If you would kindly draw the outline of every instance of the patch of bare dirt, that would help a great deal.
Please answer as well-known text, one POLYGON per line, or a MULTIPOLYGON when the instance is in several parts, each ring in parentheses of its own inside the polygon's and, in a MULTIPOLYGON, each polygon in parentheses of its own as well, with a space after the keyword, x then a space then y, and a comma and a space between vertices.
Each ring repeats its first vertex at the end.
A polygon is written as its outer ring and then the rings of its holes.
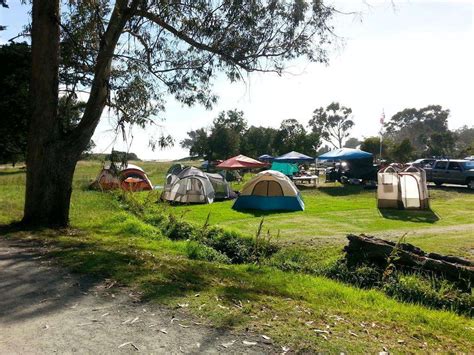
POLYGON ((20 242, 0 239, 0 354, 87 353, 101 354, 116 353, 134 353, 138 352, 167 354, 190 353, 236 353, 241 354, 281 352, 282 349, 260 335, 251 333, 237 334, 227 329, 218 329, 203 325, 184 310, 174 310, 154 304, 140 302, 139 298, 130 290, 117 287, 111 280, 98 284, 86 278, 80 278, 49 264, 41 255, 38 248, 20 242))

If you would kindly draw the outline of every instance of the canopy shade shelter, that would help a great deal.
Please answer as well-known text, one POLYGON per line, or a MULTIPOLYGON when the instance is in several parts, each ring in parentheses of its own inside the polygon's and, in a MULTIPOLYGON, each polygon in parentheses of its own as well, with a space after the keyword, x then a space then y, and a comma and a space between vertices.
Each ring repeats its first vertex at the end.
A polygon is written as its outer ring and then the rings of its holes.
POLYGON ((301 153, 295 151, 291 151, 291 152, 285 154, 278 157, 274 158, 274 161, 279 162, 296 163, 300 163, 314 161, 314 158, 301 153))
POLYGON ((240 155, 230 158, 219 164, 216 167, 220 169, 242 169, 259 168, 263 168, 267 166, 267 164, 248 157, 243 155, 240 155))
POLYGON ((260 156, 259 155, 258 160, 266 162, 270 162, 273 161, 274 157, 268 154, 264 154, 260 156))
POLYGON ((373 158, 373 154, 358 149, 346 148, 342 148, 333 150, 323 154, 318 157, 319 160, 333 159, 336 160, 342 160, 365 159, 369 159, 373 158))

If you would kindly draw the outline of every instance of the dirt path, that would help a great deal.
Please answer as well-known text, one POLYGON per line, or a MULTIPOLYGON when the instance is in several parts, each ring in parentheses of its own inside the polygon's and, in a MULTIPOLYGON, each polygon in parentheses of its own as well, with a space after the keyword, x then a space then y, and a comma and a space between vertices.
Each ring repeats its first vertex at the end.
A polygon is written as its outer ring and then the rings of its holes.
POLYGON ((154 353, 168 354, 187 353, 274 353, 281 352, 281 348, 273 345, 258 334, 235 334, 228 330, 217 329, 202 325, 183 310, 172 310, 152 304, 140 302, 130 290, 115 287, 109 282, 98 284, 86 279, 73 276, 51 265, 40 254, 38 248, 15 241, 0 240, 0 354, 70 353, 154 353))
POLYGON ((389 230, 371 233, 371 234, 383 236, 388 237, 401 237, 404 233, 408 233, 413 236, 420 235, 441 233, 460 232, 468 232, 474 230, 474 224, 463 224, 462 225, 436 226, 412 229, 406 228, 401 228, 398 230, 389 230))

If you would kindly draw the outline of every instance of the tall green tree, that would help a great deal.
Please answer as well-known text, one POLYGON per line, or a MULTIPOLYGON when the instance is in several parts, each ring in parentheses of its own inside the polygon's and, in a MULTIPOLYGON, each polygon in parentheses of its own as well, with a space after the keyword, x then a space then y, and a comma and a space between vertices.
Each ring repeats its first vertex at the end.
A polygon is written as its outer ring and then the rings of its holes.
POLYGON ((293 150, 310 156, 314 156, 321 143, 321 138, 319 133, 315 132, 308 132, 301 123, 294 119, 288 119, 282 121, 279 129, 275 137, 274 144, 275 149, 278 154, 283 154, 293 150))
POLYGON ((424 155, 430 153, 429 143, 433 134, 443 134, 449 132, 447 122, 450 112, 449 110, 445 109, 438 105, 431 105, 420 109, 411 108, 402 110, 394 115, 385 125, 386 135, 395 141, 402 142, 405 138, 409 140, 417 155, 424 155))
POLYGON ((25 43, 12 43, 0 46, 0 141, 0 163, 15 163, 19 161, 23 161, 26 155, 28 123, 32 112, 29 93, 29 83, 31 75, 31 47, 25 43))
POLYGON ((328 22, 335 10, 321 1, 306 2, 302 1, 227 1, 188 0, 180 1, 106 0, 65 2, 61 9, 59 0, 32 0, 32 116, 28 143, 26 196, 23 223, 39 225, 67 225, 68 219, 73 175, 77 161, 89 142, 100 120, 104 109, 107 105, 115 111, 120 124, 137 124, 143 126, 164 109, 165 95, 170 94, 186 105, 202 104, 210 108, 217 98, 211 91, 211 80, 218 71, 224 72, 231 81, 242 79, 242 72, 263 71, 282 72, 285 61, 304 56, 310 61, 327 62, 327 48, 332 36, 332 29, 328 22), (68 95, 74 95, 76 90, 88 91, 88 97, 82 118, 76 128, 66 134, 61 131, 58 111, 59 81, 68 95))
MULTIPOLYGON (((368 137, 363 140, 360 145, 360 149, 364 151, 372 153, 376 158, 380 156, 380 137, 372 136, 373 137, 368 137)), ((382 156, 386 159, 389 155, 389 149, 390 145, 388 144, 387 140, 383 140, 382 143, 382 156)))
POLYGON ((338 102, 333 102, 325 108, 321 107, 313 111, 313 118, 309 121, 309 125, 314 133, 318 133, 321 137, 335 148, 342 148, 344 141, 349 135, 351 130, 355 123, 351 118, 352 109, 347 107, 341 106, 338 102))
MULTIPOLYGON (((0 0, 0 6, 4 8, 9 8, 8 3, 7 5, 7 0, 0 0)), ((0 31, 6 30, 7 27, 5 25, 1 25, 0 23, 0 31)))
POLYGON ((344 147, 349 148, 355 149, 356 148, 362 143, 360 140, 354 137, 349 137, 344 144, 344 147))
POLYGON ((242 111, 234 110, 222 111, 214 120, 210 135, 208 141, 209 150, 207 158, 210 160, 217 159, 226 159, 234 155, 238 154, 240 150, 241 138, 246 130, 247 128, 247 122, 242 111))
MULTIPOLYGON (((9 162, 14 164, 18 161, 25 161, 27 145, 28 125, 31 118, 30 86, 31 72, 31 47, 25 43, 10 43, 0 47, 0 115, 1 119, 0 124, 0 162, 9 162)), ((75 96, 60 96, 58 103, 58 113, 59 121, 58 128, 64 135, 78 126, 84 111, 86 102, 79 102, 75 96)), ((84 151, 90 151, 95 144, 90 140, 84 151)))
POLYGON ((273 128, 269 127, 261 127, 251 126, 244 134, 241 139, 240 150, 242 154, 252 157, 257 157, 261 155, 266 154, 274 155, 277 151, 274 143, 275 138, 277 134, 277 130, 273 128))
POLYGON ((209 151, 209 139, 207 130, 204 127, 199 129, 187 132, 188 138, 183 139, 180 143, 181 147, 189 150, 190 157, 195 157, 204 158, 208 155, 209 151))
POLYGON ((432 133, 426 140, 427 150, 427 155, 432 156, 446 156, 451 157, 454 153, 456 138, 455 133, 448 131, 444 132, 439 132, 432 133))
POLYGON ((456 140, 455 149, 457 157, 462 158, 468 155, 474 155, 474 126, 470 127, 466 125, 454 131, 456 136, 456 140))
POLYGON ((393 160, 400 163, 405 163, 411 160, 414 156, 415 149, 408 138, 405 138, 400 142, 393 145, 390 151, 390 155, 392 159, 393 160))

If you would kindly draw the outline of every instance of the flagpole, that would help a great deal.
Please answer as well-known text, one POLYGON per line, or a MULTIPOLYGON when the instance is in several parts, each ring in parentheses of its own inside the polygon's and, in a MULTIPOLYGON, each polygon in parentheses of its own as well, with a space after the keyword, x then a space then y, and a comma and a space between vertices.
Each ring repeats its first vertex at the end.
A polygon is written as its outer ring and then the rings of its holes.
POLYGON ((379 131, 380 135, 379 143, 380 141, 379 154, 379 163, 381 163, 382 159, 382 155, 383 137, 383 128, 385 117, 384 109, 382 109, 382 114, 380 120, 381 125, 380 132, 379 131))

